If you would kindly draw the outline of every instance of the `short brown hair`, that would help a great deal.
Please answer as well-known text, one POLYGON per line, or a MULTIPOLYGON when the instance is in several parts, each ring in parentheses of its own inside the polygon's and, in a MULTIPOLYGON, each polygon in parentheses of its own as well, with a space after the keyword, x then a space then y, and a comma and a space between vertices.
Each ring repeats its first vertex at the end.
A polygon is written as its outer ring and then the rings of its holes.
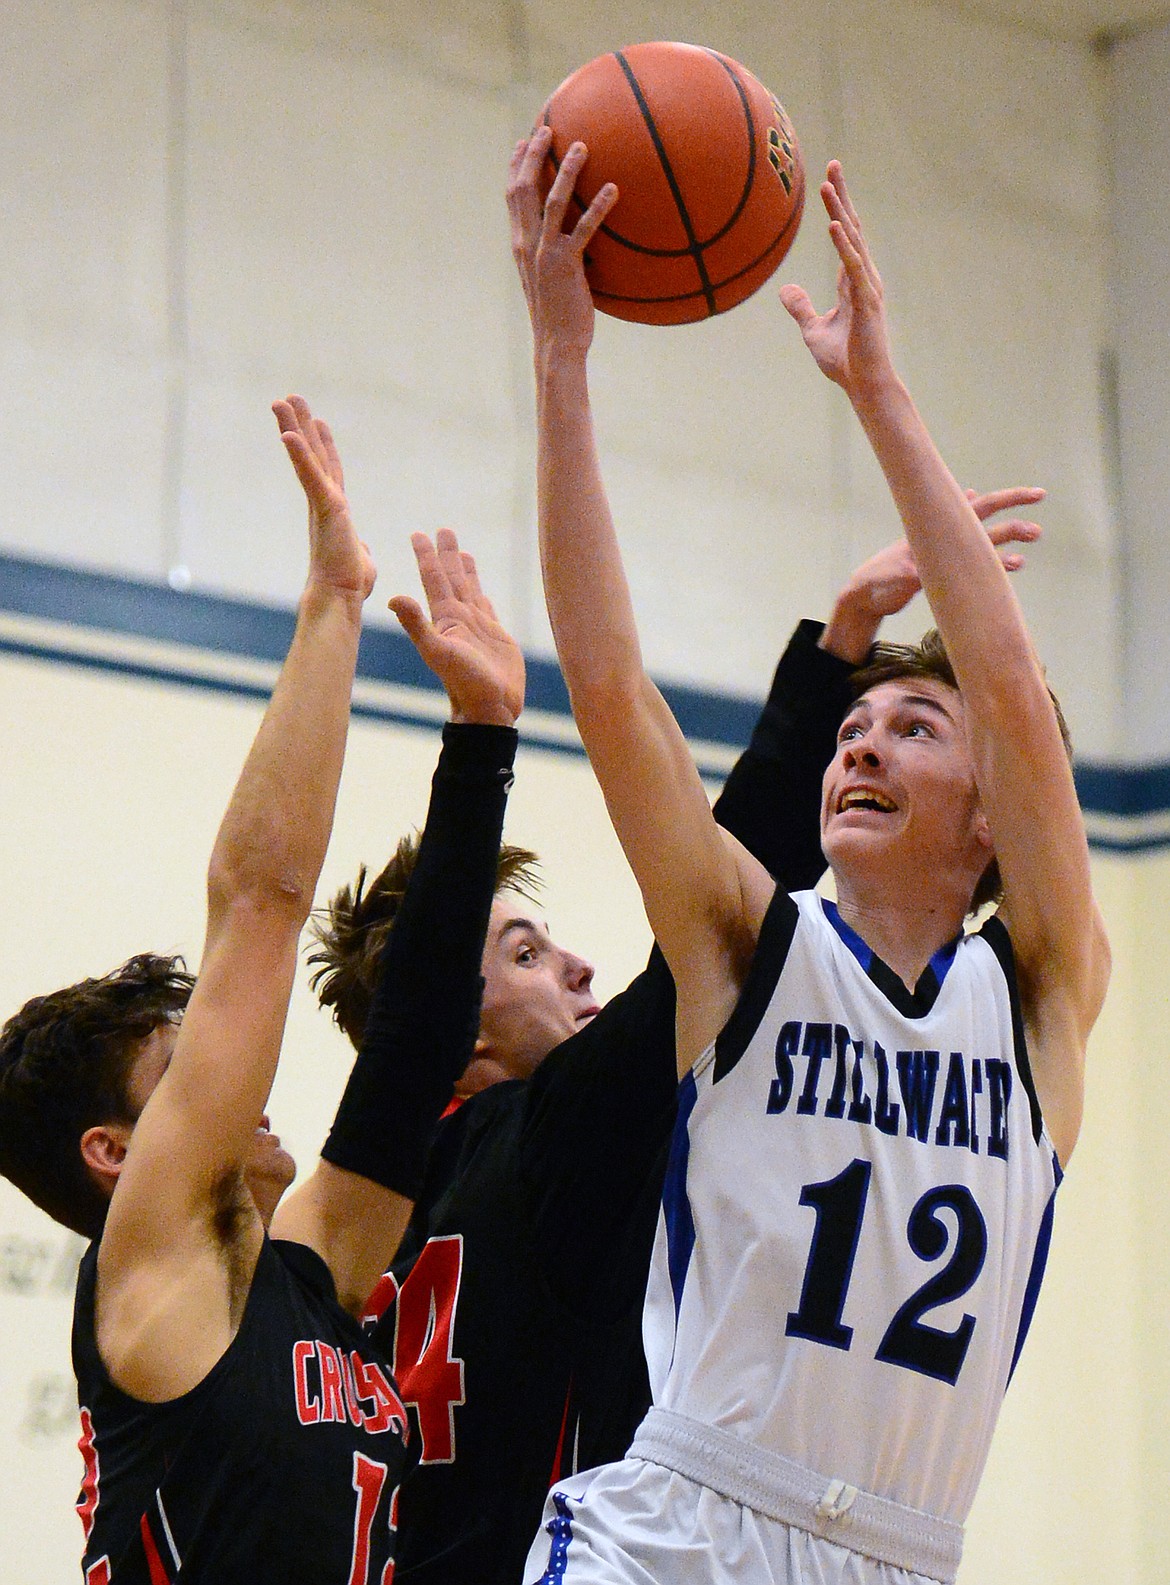
MULTIPOLYGON (((938 682, 960 693, 955 675, 938 629, 930 629, 917 644, 899 644, 880 642, 874 645, 865 663, 853 672, 851 680, 855 700, 881 684, 902 679, 921 678, 938 682)), ((1003 887, 997 861, 993 858, 979 879, 968 912, 975 913, 988 903, 997 903, 1002 900, 1003 887)), ((1066 753, 1072 758, 1071 738, 1062 709, 1055 693, 1049 687, 1049 693, 1066 753)))
POLYGON ((126 1090, 131 1070, 143 1042, 161 1025, 177 1020, 188 1001, 194 981, 180 957, 139 954, 107 974, 30 1000, 0 1028, 0 1172, 58 1222, 89 1238, 100 1237, 109 1201, 88 1174, 79 1146, 86 1129, 108 1122, 136 1122, 126 1090))
MULTIPOLYGON (((367 889, 367 866, 361 865, 355 886, 344 885, 310 926, 317 945, 307 961, 316 967, 310 982, 321 1006, 331 1008, 334 1020, 355 1048, 359 1048, 368 1017, 383 947, 392 927, 417 859, 420 837, 416 833, 401 839, 393 857, 367 889)), ((539 861, 535 852, 505 843, 499 851, 495 891, 512 889, 533 898, 539 887, 539 861)))

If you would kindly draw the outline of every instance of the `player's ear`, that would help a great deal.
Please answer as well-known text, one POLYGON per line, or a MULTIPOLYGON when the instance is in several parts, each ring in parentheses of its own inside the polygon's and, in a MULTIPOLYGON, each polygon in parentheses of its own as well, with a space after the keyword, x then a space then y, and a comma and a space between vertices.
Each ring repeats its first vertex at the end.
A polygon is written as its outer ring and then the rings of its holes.
POLYGON ((107 1193, 111 1193, 124 1163, 132 1130, 131 1125, 115 1122, 93 1126, 86 1130, 80 1138, 80 1153, 89 1172, 105 1189, 107 1193))
POLYGON ((994 857, 994 843, 990 827, 981 809, 976 812, 975 827, 976 838, 982 848, 986 851, 988 858, 994 857))

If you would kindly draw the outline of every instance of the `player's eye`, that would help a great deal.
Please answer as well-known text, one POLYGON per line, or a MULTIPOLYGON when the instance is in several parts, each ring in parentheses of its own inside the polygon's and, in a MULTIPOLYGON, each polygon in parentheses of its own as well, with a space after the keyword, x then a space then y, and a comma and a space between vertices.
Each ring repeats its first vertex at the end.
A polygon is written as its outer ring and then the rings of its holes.
POLYGON ((935 738, 936 734, 932 725, 925 721, 917 720, 909 723, 905 729, 905 736, 914 737, 935 738))
POLYGON ((526 945, 519 948, 516 955, 516 962, 519 964, 525 964, 536 961, 536 953, 531 946, 526 945))
POLYGON ((838 742, 843 743, 859 736, 862 735, 862 726, 857 722, 847 722, 842 727, 838 735, 838 742))

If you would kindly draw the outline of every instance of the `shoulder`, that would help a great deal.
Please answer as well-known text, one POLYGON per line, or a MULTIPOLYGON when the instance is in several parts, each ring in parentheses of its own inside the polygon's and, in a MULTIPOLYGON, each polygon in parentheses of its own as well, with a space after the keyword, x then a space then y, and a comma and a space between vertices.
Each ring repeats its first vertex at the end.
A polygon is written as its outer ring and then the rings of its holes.
POLYGON ((281 1239, 270 1239, 266 1236, 263 1242, 253 1278, 253 1290, 262 1289, 270 1283, 274 1285, 283 1279, 290 1282, 310 1297, 333 1304, 338 1303, 335 1283, 327 1262, 317 1251, 302 1243, 281 1239))
MULTIPOLYGON (((424 1177, 402 1248, 410 1242, 410 1230, 428 1227, 438 1208, 444 1206, 469 1173, 481 1174, 486 1164, 514 1154, 514 1140, 524 1118, 529 1081, 509 1080, 496 1083, 464 1100, 438 1123, 429 1152, 424 1177)), ((401 1248, 393 1263, 396 1267, 401 1257, 401 1248)))
POLYGON ((721 1079, 734 1068, 742 1056, 764 1017, 788 960, 797 929, 804 917, 816 920, 819 913, 819 902, 814 893, 790 894, 777 888, 762 919, 755 951, 738 999, 728 1019, 714 1041, 715 1081, 721 1079))
POLYGON ((1088 1013, 1078 989, 1056 973, 1049 977, 1020 958, 1009 912, 1004 908, 988 919, 974 937, 993 951, 1006 983, 1010 1003, 1017 1066, 1026 1085, 1033 1110, 1034 1132, 1038 1132, 1042 1120, 1063 1168, 1067 1163, 1079 1134, 1083 1110, 1085 1054, 1088 1035, 1103 1000, 1108 974, 1108 947, 1104 947, 1104 967, 1088 1013))

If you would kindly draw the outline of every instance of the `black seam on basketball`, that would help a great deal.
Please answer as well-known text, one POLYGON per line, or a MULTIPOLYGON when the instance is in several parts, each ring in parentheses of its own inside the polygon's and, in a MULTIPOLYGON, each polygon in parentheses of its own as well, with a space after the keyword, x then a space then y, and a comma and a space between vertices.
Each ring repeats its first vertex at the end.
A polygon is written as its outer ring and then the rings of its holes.
POLYGON ((731 67, 727 59, 714 50, 707 49, 706 53, 719 63, 730 78, 744 110, 748 139, 749 165, 741 197, 731 216, 723 227, 701 244, 705 248, 711 246, 722 238, 734 225, 746 206, 752 191, 756 166, 756 127, 751 103, 740 80, 731 67))
MULTIPOLYGON (((799 201, 780 232, 756 258, 731 275, 716 282, 713 287, 714 292, 721 291, 756 268, 782 243, 795 222, 799 220, 802 212, 803 192, 802 187, 799 201)), ((624 296, 591 288, 594 298, 617 303, 663 304, 685 302, 706 294, 697 289, 693 292, 656 297, 640 297, 624 296)))
POLYGON ((686 251, 692 258, 699 275, 703 294, 707 302, 709 313, 713 315, 717 310, 705 262, 680 188, 672 168, 664 145, 638 81, 621 51, 615 51, 614 56, 627 80, 657 153, 690 245, 686 251))

